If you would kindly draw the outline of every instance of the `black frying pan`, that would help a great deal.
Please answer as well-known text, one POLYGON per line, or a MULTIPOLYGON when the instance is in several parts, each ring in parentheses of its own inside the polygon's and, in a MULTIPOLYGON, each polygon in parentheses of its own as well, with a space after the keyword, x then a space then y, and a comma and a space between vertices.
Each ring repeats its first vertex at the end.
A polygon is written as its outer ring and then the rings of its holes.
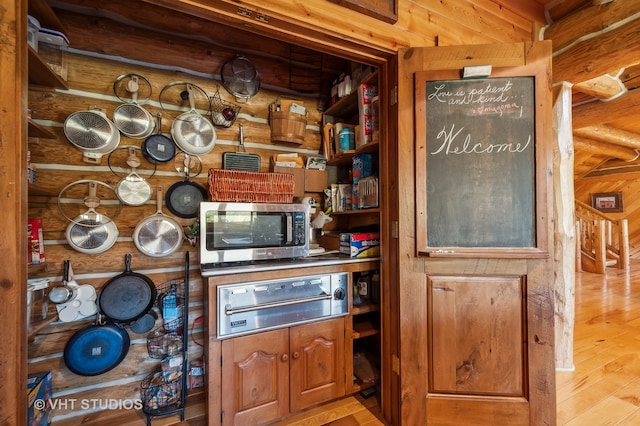
POLYGON ((131 254, 125 254, 125 271, 109 280, 101 289, 98 296, 98 307, 101 313, 108 319, 117 323, 128 323, 136 320, 142 317, 152 309, 157 293, 155 285, 151 279, 142 274, 132 272, 130 267, 131 259, 131 254))
POLYGON ((175 156, 174 165, 179 174, 185 174, 185 180, 173 184, 166 192, 165 201, 166 205, 170 212, 176 216, 183 218, 194 218, 198 216, 199 212, 200 203, 207 200, 208 196, 207 190, 201 186, 189 180, 189 176, 196 176, 202 171, 202 162, 198 157, 180 153, 175 156))
POLYGON ((176 147, 173 141, 162 133, 161 124, 161 113, 157 113, 157 133, 147 136, 142 145, 142 151, 144 156, 152 163, 165 163, 173 159, 176 153, 176 147))
POLYGON ((71 337, 65 346, 63 358, 66 365, 73 373, 84 376, 93 376, 105 373, 118 365, 127 355, 130 345, 130 338, 127 332, 122 326, 112 323, 103 324, 99 322, 79 330, 71 337))

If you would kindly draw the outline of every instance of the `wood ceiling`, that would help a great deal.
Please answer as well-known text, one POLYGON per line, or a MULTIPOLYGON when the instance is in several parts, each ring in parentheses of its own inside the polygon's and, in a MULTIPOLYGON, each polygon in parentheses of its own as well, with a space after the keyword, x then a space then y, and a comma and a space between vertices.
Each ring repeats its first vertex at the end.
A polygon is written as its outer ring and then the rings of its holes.
POLYGON ((576 180, 586 176, 632 172, 640 171, 640 88, 640 2, 632 0, 538 0, 545 8, 548 26, 543 30, 543 38, 553 42, 553 80, 555 84, 565 82, 571 85, 573 98, 574 174, 576 180))

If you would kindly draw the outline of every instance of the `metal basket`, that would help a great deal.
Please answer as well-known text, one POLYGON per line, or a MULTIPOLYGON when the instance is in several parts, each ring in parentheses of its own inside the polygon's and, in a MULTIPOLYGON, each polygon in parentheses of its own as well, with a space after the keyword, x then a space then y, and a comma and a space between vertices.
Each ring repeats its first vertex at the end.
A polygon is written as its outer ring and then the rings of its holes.
POLYGON ((176 373, 175 377, 168 380, 161 370, 157 370, 148 376, 141 382, 140 391, 144 412, 152 412, 160 410, 165 410, 168 408, 181 406, 182 386, 183 375, 181 371, 176 373))
POLYGON ((182 335, 177 332, 168 332, 161 327, 150 332, 147 336, 147 350, 150 357, 156 359, 161 359, 167 356, 172 356, 181 353, 183 348, 183 344, 182 335))
POLYGON ((216 89, 216 91, 210 98, 211 122, 216 126, 228 128, 234 123, 241 108, 240 106, 224 101, 219 94, 219 89, 216 89), (225 110, 229 110, 233 111, 232 119, 225 116, 225 110))
POLYGON ((183 313, 186 308, 184 281, 180 280, 171 280, 157 286, 158 294, 156 304, 161 314, 163 321, 163 329, 167 332, 176 332, 182 335, 183 321, 183 313))

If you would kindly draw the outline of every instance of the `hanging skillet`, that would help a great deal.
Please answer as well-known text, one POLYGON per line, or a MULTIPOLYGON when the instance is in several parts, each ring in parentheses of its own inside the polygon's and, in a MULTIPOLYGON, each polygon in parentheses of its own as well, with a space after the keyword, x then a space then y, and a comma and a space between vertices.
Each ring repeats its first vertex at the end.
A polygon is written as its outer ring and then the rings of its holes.
POLYGON ((246 58, 242 56, 236 56, 235 58, 225 63, 222 68, 221 73, 221 77, 222 83, 226 90, 237 98, 246 99, 250 98, 257 94, 260 88, 260 78, 258 72, 253 64, 246 58))
POLYGON ((122 84, 131 97, 131 101, 118 106, 114 111, 114 124, 119 129, 122 134, 131 138, 144 138, 151 134, 154 128, 154 120, 150 113, 138 103, 138 97, 140 89, 140 82, 144 83, 144 91, 149 99, 151 92, 151 85, 147 79, 142 76, 135 74, 126 74, 117 78, 114 83, 113 87, 115 95, 121 100, 125 101, 120 95, 118 90, 122 84))
POLYGON ((200 155, 208 153, 214 148, 216 140, 216 132, 212 122, 205 117, 198 113, 195 107, 195 102, 192 84, 186 82, 186 95, 188 98, 190 109, 189 111, 181 114, 173 120, 171 130, 171 134, 177 146, 187 154, 196 155, 200 155))
POLYGON ((157 113, 157 133, 151 135, 146 138, 145 139, 142 145, 142 151, 144 156, 152 163, 165 163, 173 159, 176 153, 175 145, 173 141, 162 133, 162 117, 161 113, 157 113))
MULTIPOLYGON (((111 248, 115 243, 118 237, 119 233, 118 229, 113 220, 102 214, 96 212, 96 208, 100 206, 100 198, 96 196, 98 184, 105 186, 112 191, 110 186, 98 181, 88 180, 82 180, 71 183, 60 192, 58 199, 58 206, 63 215, 72 222, 66 227, 66 240, 73 249, 79 252, 89 254, 94 254, 101 253, 111 248), (84 205, 89 209, 73 219, 68 218, 63 211, 61 203, 62 195, 68 188, 74 185, 84 183, 88 184, 88 194, 84 199, 84 205)), ((118 213, 120 208, 119 204, 118 213)))
POLYGON ((126 254, 124 258, 125 266, 125 272, 111 278, 101 289, 98 295, 98 306, 101 313, 108 319, 114 322, 121 323, 128 323, 138 320, 151 310, 155 301, 157 295, 157 291, 155 285, 151 279, 145 275, 131 271, 131 254, 126 254))
MULTIPOLYGON (((126 163, 130 168, 129 174, 119 181, 115 188, 115 191, 119 199, 124 203, 131 206, 138 206, 144 204, 150 199, 152 192, 151 186, 148 181, 139 175, 136 170, 141 164, 140 158, 136 154, 137 147, 131 146, 127 146, 128 152, 126 163)), ((111 153, 108 158, 108 163, 111 170, 115 173, 111 165, 111 153)))
POLYGON ((175 183, 168 188, 165 199, 167 207, 172 214, 182 218, 196 218, 199 212, 200 203, 207 200, 208 194, 204 188, 196 183, 189 180, 192 169, 194 172, 193 177, 198 175, 202 169, 202 163, 198 157, 190 156, 186 154, 178 154, 174 161, 178 173, 185 175, 185 180, 175 183))
POLYGON ((153 257, 164 257, 174 252, 180 248, 183 242, 184 234, 181 226, 172 218, 166 215, 162 211, 162 186, 157 186, 157 212, 139 222, 133 232, 133 241, 137 248, 144 254, 153 257))
POLYGON ((102 374, 116 367, 126 356, 130 347, 130 337, 126 330, 118 324, 104 322, 103 317, 99 314, 95 324, 86 327, 76 332, 65 345, 63 356, 64 361, 69 370, 76 374, 84 376, 93 376, 102 374))

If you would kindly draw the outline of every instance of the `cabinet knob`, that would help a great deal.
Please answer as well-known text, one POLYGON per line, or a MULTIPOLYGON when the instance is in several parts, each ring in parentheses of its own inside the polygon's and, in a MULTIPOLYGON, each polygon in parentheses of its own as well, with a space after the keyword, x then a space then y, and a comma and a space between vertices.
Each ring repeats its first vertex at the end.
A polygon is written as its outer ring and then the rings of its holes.
POLYGON ((294 359, 298 359, 300 355, 299 354, 297 351, 292 353, 292 358, 294 359))
POLYGON ((283 354, 281 358, 282 363, 283 362, 287 362, 288 360, 288 356, 287 354, 283 354))

